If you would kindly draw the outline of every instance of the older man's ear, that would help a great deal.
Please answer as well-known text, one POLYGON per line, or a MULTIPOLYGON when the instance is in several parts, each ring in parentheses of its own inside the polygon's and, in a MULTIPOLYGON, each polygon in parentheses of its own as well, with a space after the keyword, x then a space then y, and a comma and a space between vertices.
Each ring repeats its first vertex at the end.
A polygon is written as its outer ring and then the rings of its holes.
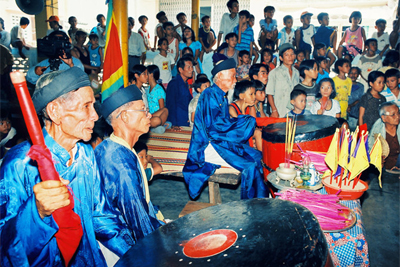
POLYGON ((60 124, 62 115, 62 108, 60 104, 56 101, 52 101, 47 105, 46 110, 50 120, 55 124, 58 125, 60 124))

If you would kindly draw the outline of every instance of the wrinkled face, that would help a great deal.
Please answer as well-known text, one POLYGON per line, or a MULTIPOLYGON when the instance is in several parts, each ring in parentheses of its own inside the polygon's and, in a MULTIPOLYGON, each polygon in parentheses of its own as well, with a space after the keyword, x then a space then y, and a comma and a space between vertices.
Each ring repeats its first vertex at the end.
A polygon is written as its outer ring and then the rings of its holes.
POLYGON ((237 39, 236 37, 232 37, 227 40, 228 46, 233 48, 234 47, 237 45, 237 39))
POLYGON ((285 25, 286 27, 291 28, 292 28, 293 24, 293 19, 290 18, 286 20, 285 25))
POLYGON ((261 67, 256 77, 253 76, 253 77, 255 80, 259 80, 261 82, 265 85, 267 84, 268 78, 268 73, 265 67, 261 67))
POLYGON ((72 93, 71 100, 63 102, 61 101, 56 111, 56 115, 59 116, 59 125, 64 136, 63 138, 77 141, 81 140, 86 141, 90 141, 95 121, 97 122, 98 116, 94 108, 95 99, 94 97, 92 88, 88 86, 79 89, 72 93))
POLYGON ((211 23, 210 18, 208 18, 204 20, 203 26, 208 29, 211 25, 211 23))
POLYGON ((184 77, 188 79, 192 77, 193 75, 193 63, 190 61, 184 61, 185 65, 183 69, 181 68, 179 68, 179 73, 184 77))
POLYGON ((326 81, 322 83, 320 88, 320 92, 323 97, 327 97, 329 98, 332 93, 333 90, 331 82, 326 81))
POLYGON ((255 94, 255 89, 254 87, 250 87, 243 93, 239 94, 239 98, 244 101, 247 105, 252 106, 255 104, 256 95, 255 94))
POLYGON ((351 69, 351 71, 349 73, 349 77, 352 81, 353 83, 356 82, 357 79, 359 75, 359 71, 358 73, 357 69, 351 69))
POLYGON ((139 159, 144 169, 146 169, 148 164, 147 155, 147 154, 146 150, 141 150, 141 151, 137 153, 139 159))
POLYGON ((260 102, 264 102, 266 97, 265 91, 256 91, 256 100, 260 102))
POLYGON ((386 124, 395 126, 399 125, 400 116, 399 112, 399 108, 395 105, 393 105, 385 108, 385 115, 384 115, 381 117, 384 123, 386 124))
POLYGON ((284 52, 282 57, 280 57, 280 58, 284 65, 288 66, 293 64, 296 57, 295 53, 293 49, 289 49, 284 52))
POLYGON ((227 92, 232 89, 233 89, 236 83, 236 71, 233 67, 232 69, 225 70, 218 73, 219 77, 217 83, 217 84, 222 91, 227 92))
POLYGON ((301 109, 301 111, 305 109, 306 105, 306 95, 300 94, 302 95, 298 95, 294 100, 291 100, 291 104, 298 110, 300 111, 301 109))
POLYGON ((11 124, 10 120, 7 119, 5 120, 0 121, 0 133, 5 135, 9 132, 11 128, 11 124))
POLYGON ((141 100, 136 100, 138 101, 133 101, 132 103, 127 110, 121 112, 121 117, 124 112, 126 115, 126 123, 129 128, 132 132, 137 132, 141 134, 147 133, 149 131, 150 125, 150 120, 152 116, 150 113, 147 113, 145 103, 141 100))
POLYGON ((393 90, 399 87, 400 79, 400 78, 394 77, 388 77, 386 80, 386 84, 389 89, 392 90, 393 90))
POLYGON ((309 70, 305 70, 305 74, 313 79, 317 79, 318 75, 318 67, 316 63, 315 63, 313 67, 313 69, 309 70))
POLYGON ((263 61, 266 63, 270 63, 272 60, 272 55, 270 53, 266 52, 263 54, 263 61))
POLYGON ((383 77, 379 77, 372 83, 371 81, 369 84, 371 87, 372 88, 377 91, 380 92, 382 91, 385 85, 385 78, 383 77))

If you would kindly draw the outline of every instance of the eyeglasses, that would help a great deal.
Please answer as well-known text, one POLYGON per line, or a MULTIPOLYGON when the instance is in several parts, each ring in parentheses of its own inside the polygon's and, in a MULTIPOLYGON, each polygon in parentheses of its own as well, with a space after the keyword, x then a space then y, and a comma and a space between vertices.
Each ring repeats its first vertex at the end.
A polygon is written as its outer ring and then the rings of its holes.
POLYGON ((134 109, 127 109, 129 110, 124 110, 119 113, 116 117, 117 118, 120 116, 123 111, 127 111, 125 112, 132 111, 141 112, 145 112, 146 117, 150 112, 149 113, 149 109, 138 110, 134 109))

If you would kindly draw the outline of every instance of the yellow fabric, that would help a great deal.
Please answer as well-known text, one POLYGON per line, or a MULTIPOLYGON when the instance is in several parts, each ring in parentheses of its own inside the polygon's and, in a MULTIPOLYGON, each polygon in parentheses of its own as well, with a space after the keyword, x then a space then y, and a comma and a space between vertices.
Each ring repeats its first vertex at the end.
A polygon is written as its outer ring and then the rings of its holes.
POLYGON ((327 165, 332 171, 334 174, 337 170, 338 162, 338 139, 339 129, 336 129, 336 131, 332 140, 329 148, 326 154, 325 161, 325 162, 327 165))
POLYGON ((341 148, 340 151, 338 164, 342 167, 347 170, 348 168, 348 157, 349 141, 349 137, 350 133, 347 129, 344 135, 344 139, 342 142, 341 148))
MULTIPOLYGON (((140 164, 140 169, 142 176, 142 180, 145 187, 145 194, 146 202, 149 203, 150 201, 150 197, 148 185, 148 181, 147 180, 145 171, 142 165, 139 160, 139 158, 135 150, 129 146, 129 144, 123 139, 114 135, 114 133, 112 133, 110 137, 110 140, 123 146, 131 150, 137 158, 140 164)), ((156 215, 158 220, 164 220, 164 218, 161 212, 159 210, 158 213, 156 215)))
POLYGON ((379 177, 379 184, 382 189, 381 179, 382 171, 382 145, 379 136, 381 135, 379 134, 376 138, 370 154, 370 164, 374 165, 379 171, 380 172, 379 177))
POLYGON ((350 78, 348 77, 344 80, 341 79, 337 76, 333 78, 333 79, 335 86, 336 91, 336 95, 335 100, 339 101, 339 102, 341 109, 341 117, 345 119, 347 119, 348 98, 351 94, 352 82, 350 78))
POLYGON ((365 144, 365 136, 367 133, 361 135, 361 139, 359 147, 355 157, 351 156, 348 170, 349 168, 350 175, 349 180, 351 181, 363 171, 369 167, 369 163, 366 149, 365 144))

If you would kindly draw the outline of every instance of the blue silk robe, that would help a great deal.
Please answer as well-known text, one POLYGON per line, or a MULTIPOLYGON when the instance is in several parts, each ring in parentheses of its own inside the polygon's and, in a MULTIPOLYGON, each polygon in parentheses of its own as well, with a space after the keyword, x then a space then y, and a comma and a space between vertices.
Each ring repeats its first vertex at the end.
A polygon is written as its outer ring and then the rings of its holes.
POLYGON ((242 172, 241 177, 241 198, 244 199, 269 196, 263 179, 261 162, 262 156, 260 151, 254 149, 247 145, 249 138, 253 135, 256 124, 255 118, 247 115, 240 115, 236 118, 230 118, 228 102, 225 92, 222 90, 215 84, 205 90, 201 95, 196 109, 191 141, 186 162, 183 171, 184 178, 189 188, 189 193, 192 198, 197 197, 208 178, 221 166, 205 162, 204 150, 210 143, 223 159, 234 168, 242 172))
MULTIPOLYGON (((37 210, 33 190, 33 186, 41 181, 35 163, 26 156, 31 145, 26 141, 12 148, 7 154, 2 165, 0 173, 0 202, 1 266, 64 266, 54 235, 58 231, 58 227, 52 216, 41 219, 37 210)), ((117 213, 109 204, 102 188, 93 149, 88 145, 81 143, 77 143, 77 150, 73 163, 68 168, 66 164, 70 158, 68 152, 62 147, 43 129, 45 142, 52 154, 56 169, 61 177, 70 181, 69 185, 72 189, 74 194, 74 210, 81 218, 83 234, 79 247, 69 266, 106 266, 106 263, 97 243, 96 239, 120 257, 134 244, 128 228, 119 221, 117 213)))
POLYGON ((156 218, 157 211, 150 200, 147 204, 146 197, 146 192, 143 179, 148 179, 142 176, 140 165, 141 164, 135 154, 128 148, 111 140, 109 138, 96 147, 95 152, 96 157, 99 167, 100 174, 106 190, 109 201, 119 211, 120 219, 127 224, 136 240, 140 239, 149 234, 162 225, 163 223, 156 218))
POLYGON ((166 92, 166 107, 169 112, 168 120, 175 126, 189 126, 188 111, 189 104, 193 97, 190 92, 188 83, 184 82, 179 72, 176 77, 169 82, 166 92))

